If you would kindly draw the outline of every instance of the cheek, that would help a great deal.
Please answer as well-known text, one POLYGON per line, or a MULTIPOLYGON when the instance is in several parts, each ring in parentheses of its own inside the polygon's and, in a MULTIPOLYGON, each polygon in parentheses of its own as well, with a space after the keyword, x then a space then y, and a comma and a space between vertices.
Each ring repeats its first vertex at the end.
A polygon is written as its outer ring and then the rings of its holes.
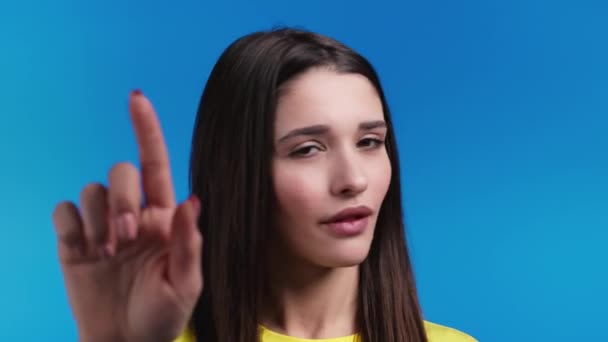
POLYGON ((299 219, 305 221, 312 219, 316 211, 316 207, 322 202, 324 180, 317 175, 315 176, 304 168, 293 165, 283 165, 279 164, 274 167, 273 181, 275 193, 278 201, 279 209, 279 216, 283 219, 299 219))
POLYGON ((370 168, 369 173, 370 177, 369 178, 372 183, 370 189, 373 193, 371 194, 377 202, 382 202, 385 196, 391 181, 392 173, 392 168, 387 154, 382 159, 375 163, 368 163, 374 167, 370 168))

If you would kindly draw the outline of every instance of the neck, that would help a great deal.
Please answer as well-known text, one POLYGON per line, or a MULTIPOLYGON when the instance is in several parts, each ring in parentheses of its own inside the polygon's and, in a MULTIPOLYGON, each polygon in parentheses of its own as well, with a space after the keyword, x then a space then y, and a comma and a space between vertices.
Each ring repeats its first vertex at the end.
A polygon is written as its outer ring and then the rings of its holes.
POLYGON ((271 270, 268 292, 265 296, 260 323, 272 331, 291 336, 308 339, 314 339, 338 337, 352 335, 357 331, 356 318, 358 299, 359 265, 336 268, 326 268, 303 262, 287 261, 288 257, 275 258, 271 270))

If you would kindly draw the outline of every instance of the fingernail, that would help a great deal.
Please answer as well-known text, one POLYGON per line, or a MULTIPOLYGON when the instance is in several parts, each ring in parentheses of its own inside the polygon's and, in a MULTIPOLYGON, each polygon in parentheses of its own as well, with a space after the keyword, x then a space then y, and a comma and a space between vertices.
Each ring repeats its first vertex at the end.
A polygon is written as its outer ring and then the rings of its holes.
POLYGON ((192 194, 189 198, 189 199, 191 202, 195 213, 197 217, 200 213, 200 201, 196 195, 194 194, 192 194))
POLYGON ((136 232, 135 221, 132 213, 124 213, 116 218, 116 222, 117 234, 120 240, 130 240, 134 238, 136 232))
POLYGON ((139 89, 134 89, 133 91, 132 89, 131 95, 141 95, 143 94, 141 90, 139 89))
POLYGON ((137 223, 134 214, 130 213, 125 213, 124 215, 123 213, 127 235, 127 239, 131 240, 135 239, 137 234, 137 223))

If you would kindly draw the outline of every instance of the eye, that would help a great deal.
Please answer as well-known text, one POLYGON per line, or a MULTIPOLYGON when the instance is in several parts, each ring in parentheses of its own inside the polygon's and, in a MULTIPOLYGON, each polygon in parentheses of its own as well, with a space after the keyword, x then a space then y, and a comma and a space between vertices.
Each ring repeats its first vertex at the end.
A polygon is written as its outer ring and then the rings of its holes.
POLYGON ((385 141, 377 138, 364 138, 366 139, 362 139, 359 143, 360 146, 363 145, 362 147, 371 149, 376 148, 383 146, 384 142, 385 141))
POLYGON ((296 150, 291 153, 290 152, 290 156, 299 157, 306 157, 312 155, 311 151, 315 149, 321 151, 321 150, 318 146, 314 145, 308 145, 296 150))

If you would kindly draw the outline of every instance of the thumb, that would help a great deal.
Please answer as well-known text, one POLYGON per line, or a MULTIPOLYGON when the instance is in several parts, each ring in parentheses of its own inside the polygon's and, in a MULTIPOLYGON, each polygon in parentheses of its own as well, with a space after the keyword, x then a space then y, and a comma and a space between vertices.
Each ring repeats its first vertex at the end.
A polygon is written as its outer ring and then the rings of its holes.
POLYGON ((180 293, 188 298, 191 296, 197 298, 202 290, 203 282, 201 271, 202 237, 198 227, 198 218, 200 214, 200 202, 196 196, 192 195, 189 199, 183 202, 177 209, 173 217, 169 257, 169 281, 176 289, 180 293))

